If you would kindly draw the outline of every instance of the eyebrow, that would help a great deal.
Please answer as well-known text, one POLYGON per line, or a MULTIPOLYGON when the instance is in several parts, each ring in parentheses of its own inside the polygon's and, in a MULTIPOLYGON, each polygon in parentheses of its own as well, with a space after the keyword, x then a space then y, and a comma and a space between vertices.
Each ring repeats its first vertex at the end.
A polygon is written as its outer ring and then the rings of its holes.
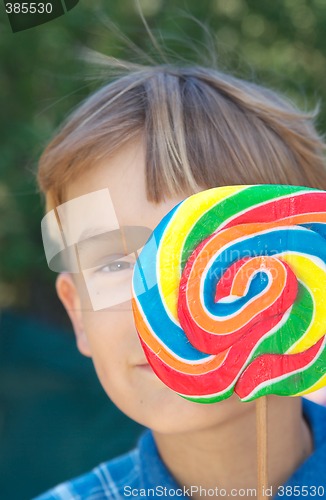
POLYGON ((141 248, 142 248, 152 233, 151 229, 143 226, 122 226, 118 229, 108 231, 107 228, 99 234, 94 234, 96 230, 102 228, 87 228, 82 234, 83 238, 76 245, 79 256, 83 263, 82 265, 93 265, 94 260, 98 261, 109 258, 114 255, 126 256, 136 252, 141 248))
MULTIPOLYGON (((126 243, 119 230, 115 231, 107 231, 100 234, 96 234, 92 231, 88 232, 89 236, 78 242, 76 245, 80 260, 94 262, 92 261, 110 257, 112 255, 127 255, 132 252, 132 249, 128 249, 126 243)), ((84 235, 87 235, 86 230, 84 235)))
POLYGON ((121 228, 116 228, 108 231, 108 227, 100 226, 98 227, 93 227, 84 229, 79 236, 77 242, 76 240, 76 244, 80 245, 83 241, 92 239, 93 238, 102 236, 104 234, 109 234, 112 232, 121 230, 119 229, 121 228))

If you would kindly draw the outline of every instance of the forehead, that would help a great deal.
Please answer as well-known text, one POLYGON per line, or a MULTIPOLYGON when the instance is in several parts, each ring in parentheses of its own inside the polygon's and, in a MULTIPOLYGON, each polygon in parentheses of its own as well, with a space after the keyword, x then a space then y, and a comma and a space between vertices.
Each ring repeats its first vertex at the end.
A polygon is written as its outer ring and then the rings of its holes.
POLYGON ((57 208, 56 213, 52 210, 47 215, 42 222, 42 234, 48 262, 51 269, 57 271, 62 271, 60 256, 62 255, 64 265, 73 263, 74 272, 78 272, 79 264, 88 267, 95 262, 95 258, 104 257, 109 253, 126 255, 140 249, 148 239, 151 232, 168 212, 177 204, 184 199, 187 195, 171 198, 158 204, 148 201, 146 193, 145 160, 145 152, 141 142, 135 142, 128 144, 113 155, 89 165, 89 171, 83 173, 68 184, 65 190, 65 202, 57 208), (76 261, 75 251, 79 256, 76 261), (60 228, 57 221, 58 216, 60 223, 60 228))
MULTIPOLYGON (((134 141, 127 144, 118 150, 115 154, 89 166, 89 170, 68 184, 65 194, 68 201, 107 188, 110 200, 110 208, 102 212, 106 225, 133 226, 143 226, 153 229, 160 221, 179 201, 183 200, 185 196, 171 198, 161 203, 157 204, 148 201, 146 191, 145 162, 145 150, 141 141, 134 141)), ((93 206, 94 213, 101 211, 100 206, 95 207, 96 199, 89 196, 91 211, 93 206)), ((89 224, 85 213, 84 218, 85 224, 89 224)))

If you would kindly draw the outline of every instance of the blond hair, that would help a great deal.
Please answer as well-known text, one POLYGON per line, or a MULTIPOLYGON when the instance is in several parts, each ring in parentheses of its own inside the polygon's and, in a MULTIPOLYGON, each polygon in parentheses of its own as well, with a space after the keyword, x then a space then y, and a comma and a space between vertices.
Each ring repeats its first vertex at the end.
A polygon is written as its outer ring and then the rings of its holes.
POLYGON ((94 163, 113 153, 129 141, 138 137, 143 138, 146 146, 146 178, 148 200, 158 203, 166 197, 212 187, 236 184, 283 184, 304 185, 326 189, 326 172, 323 154, 325 146, 313 125, 314 113, 303 113, 276 93, 259 86, 225 74, 216 70, 199 66, 180 67, 168 64, 149 67, 123 63, 129 72, 99 89, 69 116, 60 130, 44 151, 39 161, 38 180, 41 190, 51 196, 55 205, 64 202, 65 188, 73 178, 91 170, 94 163))

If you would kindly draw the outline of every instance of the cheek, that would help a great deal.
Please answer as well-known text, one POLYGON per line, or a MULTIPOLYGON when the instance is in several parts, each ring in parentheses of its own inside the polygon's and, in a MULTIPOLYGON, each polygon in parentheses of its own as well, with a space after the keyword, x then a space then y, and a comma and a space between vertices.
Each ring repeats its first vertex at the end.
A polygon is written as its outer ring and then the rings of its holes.
POLYGON ((181 432, 186 429, 191 430, 196 430, 223 423, 249 409, 248 404, 240 403, 236 396, 215 405, 202 405, 190 402, 185 400, 174 393, 155 377, 138 371, 133 367, 134 363, 144 358, 144 354, 142 350, 134 324, 132 310, 120 311, 91 311, 85 307, 82 312, 85 331, 90 348, 95 369, 102 386, 107 394, 116 406, 134 420, 159 432, 181 432))
POLYGON ((105 311, 91 311, 83 313, 84 326, 86 335, 92 350, 92 354, 99 354, 102 352, 104 356, 114 357, 114 353, 120 352, 118 351, 124 347, 128 330, 128 315, 120 313, 113 313, 105 311))
POLYGON ((142 351, 136 330, 134 326, 132 312, 128 310, 124 311, 97 311, 83 312, 83 317, 84 327, 94 364, 99 377, 102 383, 106 385, 112 383, 121 385, 126 376, 130 364, 133 360, 133 356, 142 355, 142 351))

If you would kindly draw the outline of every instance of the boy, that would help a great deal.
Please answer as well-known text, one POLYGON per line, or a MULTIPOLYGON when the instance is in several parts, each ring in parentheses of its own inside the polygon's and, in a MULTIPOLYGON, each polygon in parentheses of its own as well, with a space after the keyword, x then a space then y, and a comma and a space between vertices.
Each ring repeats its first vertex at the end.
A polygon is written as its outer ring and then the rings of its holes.
MULTIPOLYGON (((201 405, 184 400, 163 385, 150 368, 142 351, 133 322, 130 301, 123 293, 130 288, 133 262, 128 254, 106 262, 102 261, 103 253, 112 243, 109 236, 104 243, 95 237, 101 231, 91 229, 92 211, 101 218, 100 211, 92 202, 106 193, 110 198, 101 221, 108 236, 118 228, 146 227, 152 230, 169 210, 190 194, 212 187, 236 184, 290 184, 326 188, 326 171, 322 155, 324 144, 312 125, 312 116, 305 115, 271 91, 204 67, 157 66, 152 68, 130 65, 130 73, 97 91, 73 113, 42 155, 39 168, 39 184, 47 199, 47 210, 56 210, 67 230, 78 232, 70 241, 79 241, 80 231, 89 231, 93 249, 87 249, 87 239, 77 248, 79 273, 61 273, 57 280, 57 292, 72 321, 78 348, 83 355, 91 357, 101 383, 112 401, 130 417, 151 429, 141 438, 137 449, 43 495, 42 499, 85 499, 174 496, 198 498, 202 496, 231 496, 235 498, 254 496, 256 477, 255 403, 241 403, 235 396, 214 405, 201 405), (83 215, 78 218, 78 207, 82 207, 83 215)), ((326 410, 308 402, 302 414, 302 399, 270 396, 268 422, 269 450, 269 496, 322 496, 326 490, 326 410)))

